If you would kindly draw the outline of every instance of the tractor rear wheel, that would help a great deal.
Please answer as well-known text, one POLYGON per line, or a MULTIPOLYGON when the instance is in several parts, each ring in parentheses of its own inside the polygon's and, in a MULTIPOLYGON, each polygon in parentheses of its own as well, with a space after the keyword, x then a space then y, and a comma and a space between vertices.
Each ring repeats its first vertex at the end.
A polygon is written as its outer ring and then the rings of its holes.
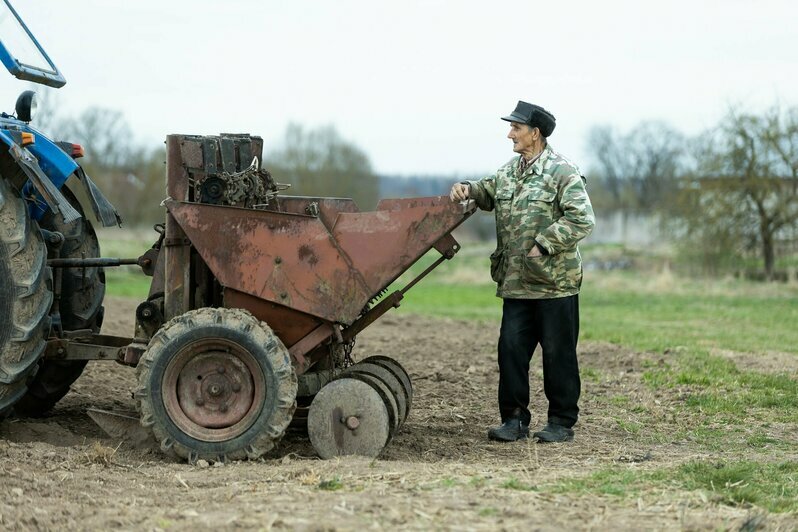
POLYGON ((0 418, 4 415, 21 399, 28 389, 29 378, 36 372, 38 362, 44 353, 46 336, 49 332, 49 313, 53 298, 51 287, 51 271, 46 265, 47 254, 45 244, 36 222, 29 217, 26 204, 8 181, 0 177, 0 418))
MULTIPOLYGON (((100 331, 104 313, 105 278, 104 269, 96 267, 81 268, 66 268, 62 270, 59 310, 62 328, 67 331, 90 330, 95 334, 100 331)), ((18 414, 33 417, 43 415, 68 393, 71 385, 81 374, 86 365, 86 361, 41 360, 38 373, 29 384, 28 391, 17 404, 15 409, 18 414)), ((91 223, 86 217, 78 201, 67 188, 61 191, 82 217, 70 223, 64 223, 62 215, 48 211, 40 222, 40 226, 47 230, 60 233, 65 237, 60 252, 60 258, 89 258, 100 257, 99 242, 91 223)))
POLYGON ((163 451, 194 462, 199 459, 222 461, 229 459, 258 458, 273 448, 282 437, 292 418, 296 405, 297 380, 288 351, 272 330, 249 313, 239 309, 205 308, 188 312, 171 320, 154 335, 138 365, 138 388, 135 393, 142 425, 150 428, 163 451))

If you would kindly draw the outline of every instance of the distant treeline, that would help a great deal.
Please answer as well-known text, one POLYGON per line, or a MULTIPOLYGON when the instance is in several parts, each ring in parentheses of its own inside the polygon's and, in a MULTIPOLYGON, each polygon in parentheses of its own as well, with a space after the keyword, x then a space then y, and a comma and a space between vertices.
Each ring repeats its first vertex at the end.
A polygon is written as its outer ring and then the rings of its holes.
MULTIPOLYGON (((593 164, 588 164, 589 190, 596 211, 602 214, 615 211, 653 215, 662 222, 662 238, 674 243, 684 257, 707 273, 737 271, 759 261, 764 278, 773 279, 778 265, 798 253, 798 108, 775 108, 760 114, 732 110, 715 126, 691 139, 663 122, 644 122, 624 134, 609 126, 593 127, 588 138, 593 164)), ((363 210, 373 208, 379 198, 445 195, 458 176, 382 176, 375 174, 368 156, 361 148, 342 138, 332 125, 310 130, 291 123, 279 144, 265 147, 263 162, 278 182, 292 185, 286 193, 302 195, 352 197, 363 210)), ((121 112, 91 107, 76 117, 60 117, 51 113, 38 116, 35 126, 60 139, 83 144, 86 154, 82 164, 119 210, 128 225, 151 225, 163 219, 165 148, 138 144, 121 112)), ((489 238, 493 232, 489 215, 480 215, 467 225, 478 238, 489 238)))
POLYGON ((776 107, 762 113, 750 113, 732 109, 714 126, 694 137, 688 137, 664 122, 644 122, 624 134, 609 126, 596 127, 590 132, 589 141, 594 157, 592 172, 596 185, 589 187, 596 210, 615 210, 656 215, 662 222, 663 238, 675 244, 682 257, 708 273, 745 273, 758 259, 764 278, 785 277, 777 274, 779 260, 783 268, 795 267, 795 257, 798 252, 798 108, 785 109, 776 107))
POLYGON ((396 197, 405 197, 428 196, 448 195, 450 188, 455 181, 461 180, 461 178, 432 176, 429 175, 419 176, 379 175, 379 189, 381 198, 396 197))

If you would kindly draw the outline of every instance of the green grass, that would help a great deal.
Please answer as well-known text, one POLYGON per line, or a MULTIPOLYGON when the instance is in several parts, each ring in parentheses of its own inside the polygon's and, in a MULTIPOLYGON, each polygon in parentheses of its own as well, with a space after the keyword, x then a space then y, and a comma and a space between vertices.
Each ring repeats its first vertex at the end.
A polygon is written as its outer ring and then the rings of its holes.
MULTIPOLYGON (((649 351, 667 355, 666 364, 647 368, 643 377, 651 387, 687 387, 689 392, 684 404, 687 409, 731 421, 740 417, 741 412, 757 411, 768 421, 798 422, 798 380, 786 374, 767 374, 739 370, 732 360, 712 354, 713 349, 741 352, 779 351, 798 354, 798 286, 767 284, 727 279, 707 280, 678 278, 665 271, 653 274, 634 272, 588 272, 580 297, 581 317, 581 339, 611 342, 640 351, 649 351)), ((402 312, 499 322, 502 302, 494 296, 495 286, 487 280, 487 249, 473 250, 464 249, 454 260, 445 263, 409 292, 401 308, 402 312), (480 268, 484 269, 483 277, 479 277, 480 268)), ((400 285, 433 259, 425 258, 396 284, 400 285)), ((587 367, 582 374, 586 382, 601 380, 598 372, 587 367)), ((639 426, 620 420, 621 429, 631 434, 638 434, 639 426)))
POLYGON ((524 483, 513 477, 501 483, 500 487, 507 489, 521 491, 537 491, 538 489, 536 486, 524 483))
POLYGON ((731 360, 709 355, 700 349, 680 355, 673 363, 658 369, 649 369, 644 374, 644 380, 654 388, 688 387, 692 390, 685 400, 685 406, 723 420, 735 420, 746 414, 757 413, 763 420, 792 423, 798 421, 798 380, 784 373, 769 374, 739 370, 731 360))
POLYGON ((736 505, 754 504, 775 512, 798 511, 798 462, 763 463, 751 461, 740 461, 732 463, 714 463, 703 461, 694 461, 681 466, 674 477, 687 489, 700 489, 714 493, 725 503, 736 505))
POLYGON ((741 351, 773 350, 798 352, 798 327, 787 326, 798 322, 798 299, 783 297, 754 297, 746 295, 721 295, 703 294, 699 291, 688 293, 649 293, 634 290, 634 284, 629 289, 591 286, 588 281, 580 298, 583 327, 582 339, 608 341, 642 350, 664 351, 680 347, 697 348, 720 348, 741 351))
POLYGON ((146 250, 150 248, 157 239, 158 235, 155 231, 147 230, 134 230, 111 228, 97 229, 97 233, 103 257, 111 257, 134 258, 143 254, 146 250))
POLYGON ((747 438, 746 443, 749 447, 760 449, 767 447, 775 446, 779 446, 783 444, 783 440, 776 439, 766 435, 761 434, 757 434, 747 438))
POLYGON ((501 317, 501 301, 492 294, 491 288, 483 285, 472 285, 460 286, 453 284, 445 284, 429 283, 423 287, 419 284, 408 292, 401 304, 399 311, 402 312, 463 319, 474 319, 482 321, 498 321, 501 317))
MULTIPOLYGON (((749 352, 767 350, 798 352, 798 324, 798 286, 757 283, 728 279, 707 280, 674 278, 667 270, 659 273, 631 272, 587 272, 580 296, 582 339, 608 341, 641 350, 664 352, 682 348, 703 349, 718 348, 749 352)), ((501 316, 501 300, 495 296, 495 287, 488 275, 490 248, 483 245, 465 247, 451 261, 446 261, 407 293, 400 308, 401 312, 456 318, 498 321, 501 316)), ((390 289, 401 288, 439 255, 433 250, 412 267, 390 289)))
POLYGON ((456 479, 448 477, 447 477, 440 480, 440 485, 445 488, 452 488, 456 487, 459 483, 460 482, 456 479))
MULTIPOLYGON (((489 275, 489 251, 485 252, 482 246, 472 250, 463 249, 451 260, 445 261, 406 293, 398 312, 483 321, 498 321, 501 317, 501 300, 495 296, 495 286, 491 282, 489 275)), ((439 253, 433 250, 423 257, 387 289, 389 293, 403 288, 433 262, 440 257, 439 253)))
MULTIPOLYGON (((124 258, 137 258, 147 251, 157 239, 157 233, 150 231, 119 230, 115 228, 98 230, 98 236, 100 241, 101 253, 103 257, 124 258)), ((136 266, 105 267, 106 279, 106 294, 142 300, 146 299, 149 290, 151 278, 144 275, 140 268, 136 266)))
POLYGON ((628 420, 617 418, 614 420, 620 429, 625 432, 631 435, 635 435, 639 434, 644 424, 636 421, 628 420))
POLYGON ((641 490, 651 485, 653 481, 665 478, 666 474, 642 473, 632 469, 618 466, 597 471, 585 476, 566 480, 556 484, 542 487, 543 492, 564 493, 573 492, 624 497, 637 497, 641 490))
POLYGON ((336 491, 342 489, 344 486, 339 477, 333 478, 320 481, 318 485, 318 489, 326 491, 336 491))
POLYGON ((708 498, 729 505, 756 505, 773 512, 793 512, 798 510, 798 462, 763 463, 754 461, 712 462, 694 460, 673 468, 663 468, 650 471, 640 471, 632 467, 615 466, 597 471, 585 476, 539 487, 540 491, 558 493, 586 493, 624 498, 635 498, 652 489, 675 489, 704 492, 708 498))
MULTIPOLYGON (((798 327, 789 326, 798 322, 798 298, 739 295, 706 295, 699 293, 654 293, 635 290, 636 286, 591 286, 589 276, 580 296, 581 324, 581 339, 607 341, 640 350, 664 352, 686 347, 704 349, 717 348, 748 352, 766 350, 798 352, 798 327)), ((454 318, 499 321, 501 316, 501 300, 495 296, 494 284, 456 284, 448 281, 445 270, 424 280, 407 292, 400 308, 401 312, 454 318)))
POLYGON ((580 372, 582 379, 593 382, 598 382, 601 380, 602 376, 600 372, 593 368, 583 368, 580 372))
POLYGON ((106 269, 106 293, 110 295, 131 298, 139 300, 144 300, 149 292, 150 284, 152 278, 146 276, 141 272, 121 267, 112 269, 110 268, 106 269))

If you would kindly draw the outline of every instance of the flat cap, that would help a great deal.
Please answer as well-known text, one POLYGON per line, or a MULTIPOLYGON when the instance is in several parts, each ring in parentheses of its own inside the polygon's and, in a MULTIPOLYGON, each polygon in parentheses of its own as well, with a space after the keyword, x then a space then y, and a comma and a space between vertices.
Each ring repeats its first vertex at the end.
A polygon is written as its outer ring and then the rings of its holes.
POLYGON ((528 125, 532 127, 538 127, 541 133, 545 137, 549 137, 553 131, 556 125, 556 120, 554 116, 542 107, 537 105, 522 101, 518 101, 516 108, 511 114, 502 118, 502 120, 520 123, 528 125))

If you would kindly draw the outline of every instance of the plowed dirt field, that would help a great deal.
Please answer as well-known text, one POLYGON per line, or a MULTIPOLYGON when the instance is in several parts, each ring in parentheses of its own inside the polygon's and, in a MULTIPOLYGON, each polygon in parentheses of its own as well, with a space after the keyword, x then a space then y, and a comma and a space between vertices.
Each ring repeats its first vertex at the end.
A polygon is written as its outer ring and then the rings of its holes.
MULTIPOLYGON (((389 314, 358 337, 355 359, 381 353, 398 359, 410 371, 415 389, 413 411, 399 434, 376 460, 351 457, 324 461, 317 458, 303 433, 291 430, 276 449, 261 461, 193 465, 174 461, 152 447, 135 447, 106 436, 85 413, 89 407, 118 411, 136 410, 131 394, 136 370, 108 362, 91 363, 71 391, 45 419, 10 419, 0 422, 0 529, 104 529, 169 530, 218 528, 327 530, 390 529, 394 528, 485 530, 655 529, 690 530, 738 529, 745 524, 785 530, 798 528, 796 516, 768 514, 756 509, 729 505, 702 492, 667 488, 644 490, 635 497, 564 488, 569 479, 579 479, 613 466, 640 475, 695 459, 732 461, 740 457, 733 450, 707 451, 685 438, 654 438, 649 435, 675 433, 691 421, 675 414, 680 392, 654 392, 641 381, 644 365, 664 363, 664 354, 636 353, 608 344, 584 343, 579 346, 583 380, 582 415, 572 444, 496 443, 487 441, 486 430, 497 422, 495 348, 499 325, 389 314), (630 405, 646 405, 645 414, 635 414, 630 405), (639 428, 629 431, 624 421, 639 428)), ((110 298, 106 303, 105 334, 131 335, 136 301, 110 298)), ((545 402, 541 386, 539 354, 534 355, 532 376, 534 426, 545 423, 545 402)), ((783 364, 751 357, 743 362, 766 371, 783 370, 783 364)))

